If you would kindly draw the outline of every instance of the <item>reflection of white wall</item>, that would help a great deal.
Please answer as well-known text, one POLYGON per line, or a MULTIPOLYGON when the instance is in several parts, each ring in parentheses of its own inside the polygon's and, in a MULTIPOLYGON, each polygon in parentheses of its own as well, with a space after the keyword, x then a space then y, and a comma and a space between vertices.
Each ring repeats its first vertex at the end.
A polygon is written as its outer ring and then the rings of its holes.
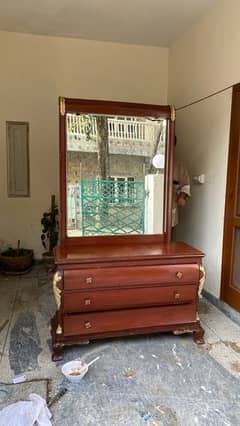
POLYGON ((164 174, 154 174, 145 176, 145 189, 147 193, 146 199, 145 212, 145 234, 161 234, 163 231, 163 212, 164 190, 164 174))
POLYGON ((4 32, 0 32, 1 69, 0 88, 1 97, 0 108, 0 212, 0 239, 7 243, 16 244, 19 238, 24 246, 32 247, 39 258, 43 250, 40 239, 40 220, 43 212, 50 206, 51 194, 58 194, 59 189, 58 152, 58 96, 150 103, 165 104, 167 100, 168 73, 168 49, 164 48, 137 46, 53 37, 4 32), (6 134, 5 121, 28 121, 30 125, 30 170, 31 198, 7 198, 6 165, 6 134))

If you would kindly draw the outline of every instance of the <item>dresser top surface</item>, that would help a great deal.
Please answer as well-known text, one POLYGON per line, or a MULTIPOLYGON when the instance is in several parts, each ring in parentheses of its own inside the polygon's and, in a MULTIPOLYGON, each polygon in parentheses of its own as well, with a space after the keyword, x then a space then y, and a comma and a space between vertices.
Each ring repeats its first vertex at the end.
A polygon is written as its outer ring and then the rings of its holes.
POLYGON ((200 258, 204 256, 202 252, 185 243, 179 242, 171 242, 167 243, 163 242, 155 242, 157 243, 137 244, 105 245, 87 245, 62 247, 58 246, 55 251, 55 260, 57 264, 85 263, 104 262, 129 261, 134 261, 150 259, 165 259, 200 258))

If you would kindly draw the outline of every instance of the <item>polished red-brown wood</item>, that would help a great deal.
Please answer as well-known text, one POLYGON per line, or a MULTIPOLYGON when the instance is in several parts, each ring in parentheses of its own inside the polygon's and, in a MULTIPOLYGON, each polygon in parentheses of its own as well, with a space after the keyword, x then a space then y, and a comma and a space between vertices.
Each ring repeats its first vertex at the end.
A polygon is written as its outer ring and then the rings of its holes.
POLYGON ((240 289, 233 285, 233 271, 234 243, 235 233, 237 229, 240 230, 240 215, 237 207, 239 194, 240 178, 240 122, 239 118, 240 114, 240 84, 236 84, 233 89, 231 119, 230 138, 228 164, 227 181, 225 205, 224 234, 223 239, 222 273, 221 284, 221 299, 230 305, 236 310, 240 311, 240 289))
POLYGON ((83 99, 69 98, 64 98, 65 109, 65 113, 93 113, 102 114, 119 115, 138 116, 159 118, 166 119, 171 119, 171 109, 169 105, 158 105, 139 103, 135 103, 104 100, 83 99))
POLYGON ((56 333, 58 322, 56 313, 51 322, 52 329, 51 331, 52 335, 53 351, 53 360, 55 361, 63 359, 64 353, 64 346, 69 346, 78 344, 82 345, 89 344, 90 340, 103 339, 117 337, 148 334, 157 333, 167 332, 171 331, 173 334, 178 335, 189 333, 191 333, 193 337, 194 342, 198 344, 203 344, 204 342, 203 335, 204 337, 204 331, 201 325, 199 320, 189 323, 184 323, 161 325, 156 325, 152 327, 137 328, 137 334, 135 329, 122 330, 118 330, 103 332, 92 333, 88 336, 79 335, 59 337, 56 333))
POLYGON ((92 290, 82 292, 68 291, 65 292, 63 297, 64 301, 63 307, 64 313, 73 313, 111 310, 116 309, 120 309, 142 307, 180 304, 194 302, 196 298, 196 286, 187 284, 184 286, 170 285, 168 286, 160 285, 153 287, 142 287, 128 288, 117 290, 116 289, 100 291, 92 290))
POLYGON ((161 106, 72 99, 61 99, 60 131, 60 245, 55 250, 55 261, 57 276, 57 286, 55 293, 59 308, 52 320, 53 360, 63 359, 63 346, 75 344, 85 344, 92 340, 112 337, 163 332, 170 331, 177 335, 191 332, 196 343, 203 343, 203 330, 199 321, 197 311, 200 268, 203 253, 187 244, 171 241, 172 187, 173 163, 174 124, 170 106, 161 106), (164 232, 158 235, 130 235, 68 238, 67 234, 66 219, 66 112, 77 112, 108 114, 162 117, 167 119, 167 139, 164 196, 164 232))
MULTIPOLYGON (((149 264, 149 261, 164 262, 170 263, 173 261, 179 263, 177 259, 180 259, 182 263, 194 263, 197 258, 205 256, 202 252, 182 242, 173 242, 167 243, 158 241, 158 236, 151 235, 151 242, 150 242, 142 236, 143 240, 141 242, 129 244, 127 239, 124 243, 112 245, 112 241, 106 244, 105 240, 100 237, 96 244, 92 245, 90 240, 88 246, 86 243, 88 238, 84 237, 85 242, 79 246, 58 246, 55 250, 55 263, 60 266, 61 264, 66 265, 78 264, 82 267, 92 263, 102 264, 108 262, 118 262, 122 265, 125 261, 130 263, 142 261, 142 265, 149 264)), ((121 237, 116 241, 122 241, 121 237)), ((117 237, 112 237, 113 239, 117 237)))
POLYGON ((123 267, 95 268, 90 270, 86 269, 66 270, 64 272, 64 289, 92 289, 114 287, 136 286, 143 285, 174 283, 178 282, 181 283, 195 283, 199 278, 199 268, 198 264, 181 264, 179 265, 171 265, 171 267, 162 265, 160 266, 143 266, 123 267))
POLYGON ((196 317, 196 308, 193 303, 176 307, 175 306, 153 307, 134 309, 119 310, 103 312, 85 313, 77 315, 64 315, 64 332, 66 336, 77 334, 87 335, 89 339, 92 333, 125 330, 132 329, 137 335, 137 329, 145 327, 153 327, 156 325, 175 325, 181 323, 192 323, 197 320, 196 317))
POLYGON ((203 331, 197 318, 197 293, 200 274, 199 269, 203 253, 186 244, 173 242, 167 243, 158 243, 130 245, 83 245, 79 247, 60 247, 56 249, 55 254, 57 268, 62 277, 59 286, 62 290, 61 299, 61 307, 52 323, 53 347, 53 359, 60 359, 63 355, 63 347, 71 342, 82 343, 91 340, 118 335, 124 335, 164 331, 172 331, 177 334, 192 333, 194 338, 197 342, 202 342, 203 331), (60 322, 62 334, 55 333, 60 322))

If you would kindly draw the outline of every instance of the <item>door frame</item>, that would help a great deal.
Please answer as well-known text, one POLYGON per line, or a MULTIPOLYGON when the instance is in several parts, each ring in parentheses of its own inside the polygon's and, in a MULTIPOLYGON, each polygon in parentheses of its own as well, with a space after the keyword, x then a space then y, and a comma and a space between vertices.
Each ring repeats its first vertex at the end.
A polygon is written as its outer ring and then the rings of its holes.
POLYGON ((231 285, 232 281, 233 269, 234 240, 235 234, 235 227, 240 227, 240 216, 237 216, 238 187, 240 176, 240 84, 233 86, 230 131, 230 137, 228 158, 227 179, 225 205, 224 230, 223 235, 222 267, 221 284, 221 293, 220 298, 236 310, 240 311, 240 288, 238 289, 231 285))

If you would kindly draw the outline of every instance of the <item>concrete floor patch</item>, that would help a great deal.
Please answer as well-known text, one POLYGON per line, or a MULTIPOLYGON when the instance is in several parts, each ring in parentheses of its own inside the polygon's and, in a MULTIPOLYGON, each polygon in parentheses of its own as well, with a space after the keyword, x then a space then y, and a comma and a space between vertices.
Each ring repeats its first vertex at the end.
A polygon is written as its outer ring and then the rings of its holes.
POLYGON ((11 368, 15 374, 19 374, 26 371, 34 369, 38 367, 38 356, 41 351, 40 342, 35 317, 33 313, 29 312, 25 313, 19 314, 13 327, 10 333, 9 359, 11 368))

